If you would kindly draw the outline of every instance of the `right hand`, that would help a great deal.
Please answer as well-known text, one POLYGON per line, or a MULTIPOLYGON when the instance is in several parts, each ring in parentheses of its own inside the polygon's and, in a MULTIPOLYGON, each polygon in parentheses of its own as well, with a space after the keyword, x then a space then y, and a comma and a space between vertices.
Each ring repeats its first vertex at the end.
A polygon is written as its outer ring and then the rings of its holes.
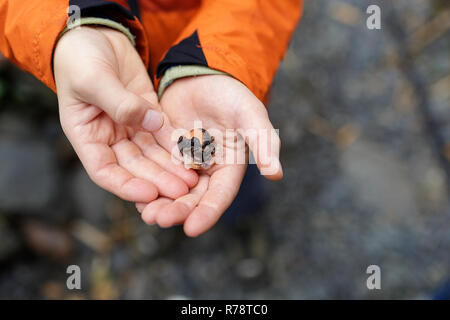
POLYGON ((171 150, 174 142, 170 140, 172 129, 160 110, 156 93, 143 63, 137 52, 127 37, 119 31, 101 27, 80 27, 67 32, 59 41, 56 47, 54 57, 54 69, 59 105, 60 119, 63 130, 71 143, 92 180, 103 188, 128 201, 147 203, 155 199, 160 195, 174 199, 188 193, 189 188, 195 186, 199 178, 195 172, 171 161, 171 155, 165 150, 171 150))
POLYGON ((169 227, 179 224, 183 224, 186 235, 195 237, 209 230, 219 219, 233 201, 237 194, 246 170, 246 159, 248 159, 248 148, 252 151, 259 169, 264 176, 271 180, 280 180, 283 175, 282 167, 279 158, 281 142, 268 116, 267 110, 261 101, 241 82, 227 75, 206 75, 194 77, 188 77, 174 81, 166 90, 161 100, 161 106, 174 127, 189 130, 194 126, 196 121, 201 121, 203 127, 216 137, 216 155, 219 161, 210 168, 200 172, 198 185, 190 190, 189 194, 174 200, 161 197, 148 205, 137 204, 138 210, 142 212, 142 219, 149 224, 157 223, 162 227, 169 227), (218 156, 221 151, 223 157, 218 156), (181 115, 179 110, 184 110, 181 115))

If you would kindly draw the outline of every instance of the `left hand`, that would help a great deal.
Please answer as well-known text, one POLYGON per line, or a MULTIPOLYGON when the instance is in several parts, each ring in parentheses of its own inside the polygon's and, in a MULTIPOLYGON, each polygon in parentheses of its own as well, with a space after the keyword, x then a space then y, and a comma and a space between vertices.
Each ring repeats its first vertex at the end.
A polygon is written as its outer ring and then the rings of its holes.
POLYGON ((244 160, 239 163, 235 161, 215 164, 207 170, 199 172, 199 183, 189 193, 174 200, 166 197, 161 197, 147 205, 141 203, 136 205, 144 221, 149 224, 157 223, 162 227, 168 227, 178 224, 184 224, 184 230, 187 235, 193 237, 200 235, 212 227, 231 204, 237 194, 246 169, 247 149, 247 144, 252 151, 259 169, 264 175, 264 170, 270 169, 267 178, 271 180, 278 180, 282 178, 282 169, 279 160, 280 141, 277 134, 264 141, 262 136, 264 132, 270 134, 274 129, 269 119, 266 108, 252 93, 245 85, 229 76, 221 75, 206 75, 208 76, 190 77, 177 80, 166 89, 161 101, 161 106, 163 111, 167 116, 173 127, 189 130, 194 128, 194 121, 201 121, 202 127, 209 131, 216 139, 216 143, 223 147, 223 160, 236 159, 238 151, 244 153, 244 160), (243 137, 241 133, 253 129, 258 130, 256 135, 243 137), (234 134, 225 137, 225 130, 233 130, 234 134), (219 139, 214 132, 223 133, 223 139, 219 139))

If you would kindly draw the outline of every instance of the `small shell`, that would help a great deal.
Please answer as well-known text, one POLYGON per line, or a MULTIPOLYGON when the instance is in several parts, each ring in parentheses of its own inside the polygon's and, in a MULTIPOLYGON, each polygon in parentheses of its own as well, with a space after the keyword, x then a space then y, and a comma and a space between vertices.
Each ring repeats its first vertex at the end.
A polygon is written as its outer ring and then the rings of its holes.
POLYGON ((178 142, 178 147, 183 158, 187 168, 192 168, 198 170, 204 169, 208 169, 212 164, 214 160, 215 148, 214 137, 209 134, 206 130, 202 128, 203 129, 193 129, 188 132, 184 135, 179 137, 178 142))

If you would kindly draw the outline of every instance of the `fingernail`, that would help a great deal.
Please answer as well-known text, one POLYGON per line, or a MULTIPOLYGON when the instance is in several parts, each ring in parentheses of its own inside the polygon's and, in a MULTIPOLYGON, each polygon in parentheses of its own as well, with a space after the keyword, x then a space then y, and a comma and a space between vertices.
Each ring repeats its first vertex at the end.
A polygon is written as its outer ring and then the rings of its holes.
POLYGON ((150 131, 155 131, 159 129, 163 126, 164 120, 162 115, 160 112, 153 110, 148 110, 145 115, 142 123, 142 127, 147 130, 150 131))
POLYGON ((283 173, 282 166, 280 161, 278 157, 274 157, 272 160, 273 167, 271 168, 273 172, 272 171, 271 175, 277 175, 275 174, 280 173, 282 177, 283 173))
POLYGON ((277 165, 279 169, 281 176, 283 176, 283 171, 281 163, 278 157, 277 160, 277 165))

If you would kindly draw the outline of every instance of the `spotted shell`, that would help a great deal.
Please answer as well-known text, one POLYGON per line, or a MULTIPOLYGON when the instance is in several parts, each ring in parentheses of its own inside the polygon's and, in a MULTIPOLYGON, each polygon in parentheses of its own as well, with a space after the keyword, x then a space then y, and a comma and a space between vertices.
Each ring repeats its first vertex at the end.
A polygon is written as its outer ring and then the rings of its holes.
POLYGON ((202 129, 193 129, 183 135, 179 137, 177 144, 179 149, 182 156, 185 161, 185 167, 192 168, 198 170, 205 169, 209 168, 212 164, 215 152, 215 148, 214 137, 209 134, 205 129, 201 128, 202 129))

